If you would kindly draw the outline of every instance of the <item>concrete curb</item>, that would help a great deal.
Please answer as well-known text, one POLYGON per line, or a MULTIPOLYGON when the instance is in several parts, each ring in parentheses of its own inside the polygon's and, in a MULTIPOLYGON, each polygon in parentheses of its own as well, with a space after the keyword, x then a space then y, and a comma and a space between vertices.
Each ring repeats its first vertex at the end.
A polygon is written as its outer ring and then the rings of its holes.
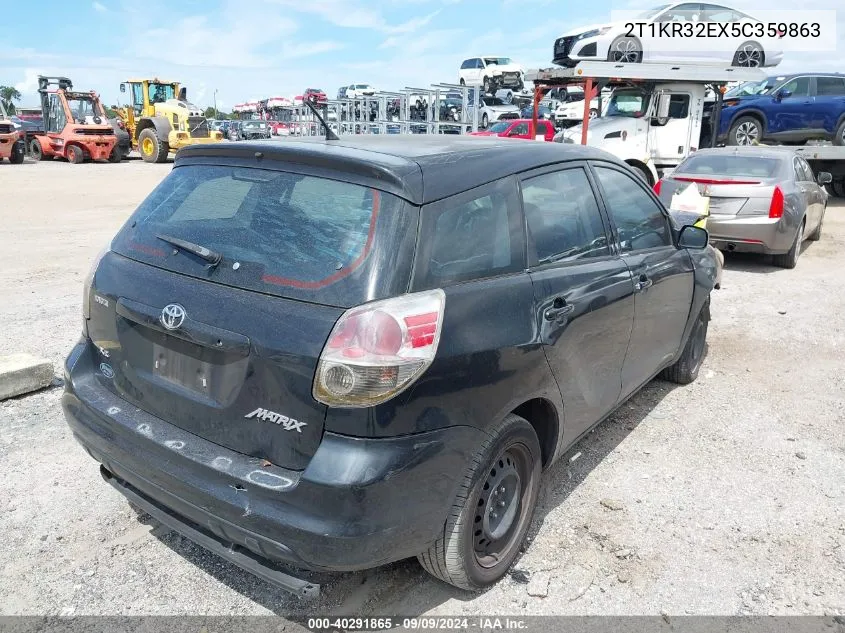
POLYGON ((54 376, 53 365, 50 361, 21 353, 4 356, 0 356, 0 400, 24 394, 44 388, 51 384, 54 376))

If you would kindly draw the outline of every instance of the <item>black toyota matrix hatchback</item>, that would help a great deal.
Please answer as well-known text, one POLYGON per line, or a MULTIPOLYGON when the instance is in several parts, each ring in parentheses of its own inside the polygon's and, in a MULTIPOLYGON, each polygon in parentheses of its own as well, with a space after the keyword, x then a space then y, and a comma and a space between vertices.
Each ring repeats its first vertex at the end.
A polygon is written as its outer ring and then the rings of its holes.
POLYGON ((518 554, 533 513, 543 469, 659 372, 681 384, 695 379, 703 356, 716 263, 703 228, 674 226, 658 199, 628 167, 607 153, 579 146, 464 137, 385 137, 200 146, 181 149, 172 171, 136 210, 95 265, 85 287, 83 337, 67 358, 63 409, 76 438, 100 464, 103 477, 153 517, 240 566, 304 596, 318 589, 289 570, 356 570, 416 556, 427 571, 459 588, 482 588, 503 576, 518 554))

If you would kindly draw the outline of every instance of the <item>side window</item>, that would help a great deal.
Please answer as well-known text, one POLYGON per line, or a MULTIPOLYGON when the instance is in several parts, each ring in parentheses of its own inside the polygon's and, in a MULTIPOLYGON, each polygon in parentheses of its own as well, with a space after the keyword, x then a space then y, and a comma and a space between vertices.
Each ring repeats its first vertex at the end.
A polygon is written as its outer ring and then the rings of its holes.
POLYGON ((822 76, 816 78, 817 86, 817 96, 845 96, 845 78, 829 77, 820 77, 822 76))
POLYGON ((673 119, 686 119, 689 115, 690 94, 672 94, 670 100, 669 117, 673 119))
POLYGON ((527 135, 529 132, 527 123, 519 123, 511 130, 510 135, 527 135))
POLYGON ((791 91, 791 97, 807 97, 810 93, 810 77, 800 77, 792 80, 783 85, 781 89, 791 91))
POLYGON ((463 69, 467 69, 471 67, 472 60, 465 60, 462 64, 460 68, 463 69))
POLYGON ((474 279, 479 279, 524 270, 524 245, 515 178, 507 178, 423 207, 421 211, 422 227, 419 240, 414 285, 417 290, 474 279))
POLYGON ((808 181, 811 182, 816 182, 816 177, 814 172, 812 168, 806 160, 802 158, 799 158, 803 168, 808 181))
POLYGON ((482 59, 476 57, 475 62, 475 68, 479 69, 483 69, 485 67, 482 59))
POLYGON ((793 169, 795 178, 797 182, 801 182, 806 181, 806 176, 804 172, 803 168, 798 157, 793 158, 793 169))
POLYGON ((530 178, 523 181, 522 186, 523 203, 527 226, 529 247, 536 255, 538 263, 573 260, 608 255, 610 251, 600 213, 592 188, 583 169, 573 168, 530 178))
POLYGON ((705 21, 718 22, 735 22, 741 19, 739 14, 731 9, 717 5, 702 4, 703 18, 705 21))
POLYGON ((606 207, 616 226, 621 247, 623 253, 670 245, 672 241, 667 218, 660 207, 644 190, 634 175, 629 175, 613 169, 597 166, 595 170, 601 186, 606 207))
POLYGON ((701 5, 697 3, 686 3, 675 7, 662 14, 656 21, 662 22, 669 21, 686 22, 699 21, 701 12, 701 5))
POLYGON ((48 120, 46 123, 46 131, 51 132, 61 132, 64 128, 67 122, 65 112, 62 104, 57 95, 51 93, 48 114, 48 120))
POLYGON ((549 133, 550 131, 549 127, 549 123, 545 121, 540 121, 542 122, 538 122, 538 135, 545 135, 549 133))

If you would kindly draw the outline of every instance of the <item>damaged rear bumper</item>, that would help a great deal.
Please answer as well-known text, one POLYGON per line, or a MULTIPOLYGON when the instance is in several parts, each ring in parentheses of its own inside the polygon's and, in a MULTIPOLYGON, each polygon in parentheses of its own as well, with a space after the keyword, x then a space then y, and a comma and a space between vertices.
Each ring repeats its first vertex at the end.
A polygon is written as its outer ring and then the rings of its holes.
POLYGON ((414 556, 428 548, 440 533, 466 467, 485 435, 477 429, 462 426, 388 439, 353 438, 327 432, 305 471, 291 471, 212 443, 153 416, 123 400, 104 384, 109 380, 95 370, 90 346, 80 343, 66 360, 62 408, 76 439, 105 469, 104 475, 111 484, 161 522, 234 563, 283 588, 307 596, 312 584, 291 577, 280 583, 272 562, 318 571, 349 571, 369 568, 414 556))

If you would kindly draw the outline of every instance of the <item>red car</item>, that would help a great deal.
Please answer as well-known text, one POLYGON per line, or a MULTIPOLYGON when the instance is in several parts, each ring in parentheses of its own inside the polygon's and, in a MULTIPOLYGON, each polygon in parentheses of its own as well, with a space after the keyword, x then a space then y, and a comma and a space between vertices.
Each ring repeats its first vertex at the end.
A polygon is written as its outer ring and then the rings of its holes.
POLYGON ((327 95, 323 90, 315 88, 307 88, 303 94, 303 99, 308 99, 314 102, 319 103, 323 103, 327 102, 327 95))
POLYGON ((555 129, 551 121, 542 119, 537 121, 537 134, 534 133, 532 119, 511 119, 497 122, 492 125, 486 130, 471 133, 472 135, 483 136, 495 136, 552 142, 555 133, 555 129))

